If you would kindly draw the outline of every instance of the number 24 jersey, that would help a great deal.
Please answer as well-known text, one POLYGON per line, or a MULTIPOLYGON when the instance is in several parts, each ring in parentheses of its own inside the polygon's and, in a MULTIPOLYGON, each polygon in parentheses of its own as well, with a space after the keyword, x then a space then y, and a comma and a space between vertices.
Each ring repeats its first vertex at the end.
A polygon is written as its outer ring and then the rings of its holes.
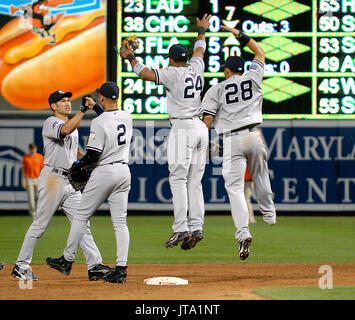
POLYGON ((201 107, 204 113, 215 116, 214 126, 218 134, 220 134, 249 125, 262 123, 262 105, 263 99, 261 85, 264 72, 264 65, 257 60, 253 60, 250 67, 249 71, 245 73, 241 76, 235 75, 212 87, 207 91, 202 101, 201 107))
POLYGON ((156 84, 165 86, 167 101, 167 111, 170 118, 188 118, 201 115, 201 94, 204 84, 204 79, 203 74, 205 66, 203 60, 199 57, 195 57, 190 59, 189 63, 184 67, 174 67, 170 66, 164 69, 154 69, 156 76, 156 84))

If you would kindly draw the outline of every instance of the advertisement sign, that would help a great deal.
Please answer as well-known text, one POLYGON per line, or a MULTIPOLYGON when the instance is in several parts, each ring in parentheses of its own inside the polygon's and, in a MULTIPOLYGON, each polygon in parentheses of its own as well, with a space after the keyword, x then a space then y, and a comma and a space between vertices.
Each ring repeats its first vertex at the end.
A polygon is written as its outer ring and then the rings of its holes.
POLYGON ((106 0, 58 0, 16 1, 0 0, 0 114, 14 113, 23 115, 35 111, 49 109, 48 100, 49 93, 58 90, 69 91, 73 92, 73 100, 93 91, 105 80, 106 56, 106 0))
MULTIPOLYGON (((355 158, 354 121, 308 121, 265 121, 262 126, 262 131, 268 151, 268 162, 272 189, 277 210, 288 211, 355 211, 355 158)), ((166 143, 170 128, 168 121, 135 121, 129 166, 132 174, 132 185, 129 197, 129 209, 146 211, 172 210, 172 198, 169 183, 166 150, 166 143)), ((23 155, 28 152, 28 146, 32 141, 37 144, 39 153, 43 153, 42 134, 42 120, 22 120, 20 121, 0 121, 0 210, 28 209, 27 195, 21 184, 23 155)), ((203 182, 206 211, 229 211, 230 207, 221 172, 222 157, 216 156, 208 160, 203 182)), ((90 121, 82 121, 79 129, 80 145, 84 151, 89 135, 90 121)), ((216 133, 212 129, 211 140, 218 140, 216 133)), ((253 208, 257 211, 257 203, 252 197, 253 208)), ((105 202, 100 209, 108 209, 105 202)))

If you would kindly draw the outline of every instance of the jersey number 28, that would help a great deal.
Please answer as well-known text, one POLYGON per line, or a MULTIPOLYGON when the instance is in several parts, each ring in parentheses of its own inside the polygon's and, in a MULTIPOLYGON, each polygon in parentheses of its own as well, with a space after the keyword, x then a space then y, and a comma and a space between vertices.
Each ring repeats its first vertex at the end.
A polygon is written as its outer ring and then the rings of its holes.
MULTIPOLYGON (((238 102, 239 100, 237 93, 238 93, 238 85, 235 83, 230 83, 225 86, 226 94, 226 104, 230 104, 238 102)), ((245 101, 251 99, 253 95, 252 92, 252 81, 250 80, 245 80, 247 81, 243 81, 240 83, 241 93, 241 97, 243 101, 245 101)))

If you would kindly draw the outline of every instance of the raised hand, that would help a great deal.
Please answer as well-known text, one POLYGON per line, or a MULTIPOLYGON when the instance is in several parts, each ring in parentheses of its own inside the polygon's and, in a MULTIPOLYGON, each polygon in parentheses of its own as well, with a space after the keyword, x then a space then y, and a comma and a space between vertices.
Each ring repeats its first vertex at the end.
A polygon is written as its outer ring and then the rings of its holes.
POLYGON ((210 13, 208 16, 208 14, 204 14, 204 15, 201 19, 201 20, 198 18, 196 18, 197 23, 197 27, 199 28, 201 27, 205 28, 206 31, 209 28, 210 24, 209 20, 211 17, 210 13))

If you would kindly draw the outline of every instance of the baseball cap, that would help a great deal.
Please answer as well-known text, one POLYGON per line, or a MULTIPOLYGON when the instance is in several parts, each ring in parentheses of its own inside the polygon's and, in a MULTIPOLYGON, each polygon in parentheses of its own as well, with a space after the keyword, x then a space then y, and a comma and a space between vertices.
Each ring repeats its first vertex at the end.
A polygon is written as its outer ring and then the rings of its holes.
POLYGON ((96 92, 100 93, 102 95, 107 98, 114 99, 114 100, 118 99, 119 95, 119 89, 116 83, 111 81, 110 81, 103 83, 101 87, 96 89, 96 92))
POLYGON ((221 67, 228 68, 233 72, 239 72, 243 73, 244 71, 244 60, 242 57, 238 56, 229 56, 226 61, 224 65, 221 67))
POLYGON ((176 61, 188 59, 188 51, 186 47, 184 45, 180 44, 175 44, 169 48, 169 54, 164 57, 167 58, 171 58, 176 61))
POLYGON ((64 92, 60 90, 54 91, 56 92, 51 93, 48 99, 49 105, 50 105, 59 101, 64 97, 72 98, 72 92, 64 92))

